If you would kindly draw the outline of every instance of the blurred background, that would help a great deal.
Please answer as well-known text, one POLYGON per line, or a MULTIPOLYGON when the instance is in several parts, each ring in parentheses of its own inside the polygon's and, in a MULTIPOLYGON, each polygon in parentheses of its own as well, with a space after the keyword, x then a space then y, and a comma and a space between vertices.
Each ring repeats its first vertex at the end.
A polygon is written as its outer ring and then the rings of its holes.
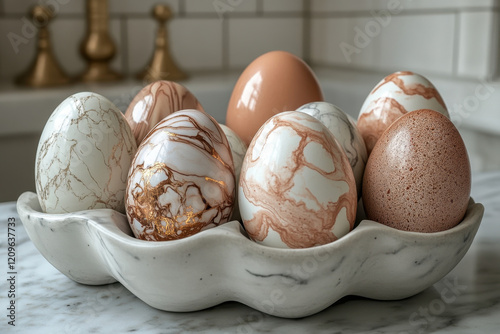
POLYGON ((473 172, 500 170, 500 85, 498 80, 500 0, 386 0, 360 1, 338 0, 107 0, 109 32, 116 47, 116 54, 111 63, 112 68, 123 75, 125 79, 112 83, 74 83, 54 88, 30 88, 14 84, 14 80, 28 69, 35 56, 38 27, 34 25, 29 14, 31 7, 41 4, 49 6, 56 15, 48 27, 55 57, 65 72, 75 78, 85 70, 86 62, 79 49, 87 31, 86 0, 0 0, 0 202, 13 201, 24 191, 34 191, 34 160, 39 137, 46 121, 56 106, 69 95, 81 91, 95 91, 109 98, 123 111, 136 93, 144 84, 134 76, 145 68, 153 53, 157 23, 151 15, 152 7, 159 2, 169 5, 174 15, 168 26, 171 54, 181 69, 189 74, 189 79, 182 81, 198 98, 206 110, 220 122, 224 122, 226 108, 233 86, 242 70, 256 57, 270 50, 286 50, 302 58, 316 71, 327 101, 336 104, 356 119, 363 101, 378 81, 394 71, 409 70, 422 74, 434 83, 448 106, 452 119, 460 130, 468 148, 473 172))

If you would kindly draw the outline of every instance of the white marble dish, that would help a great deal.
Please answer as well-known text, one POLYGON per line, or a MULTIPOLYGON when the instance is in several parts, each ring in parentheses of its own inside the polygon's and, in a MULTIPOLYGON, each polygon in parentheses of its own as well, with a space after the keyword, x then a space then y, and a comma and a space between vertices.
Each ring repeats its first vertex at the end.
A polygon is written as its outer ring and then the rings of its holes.
POLYGON ((265 313, 282 317, 293 318, 307 316, 323 310, 344 296, 354 295, 383 300, 402 299, 421 292, 439 280, 455 267, 468 250, 479 227, 484 210, 483 206, 470 201, 466 215, 460 224, 449 230, 429 234, 400 231, 365 219, 352 231, 342 238, 332 243, 308 249, 281 249, 262 246, 248 239, 238 222, 234 221, 187 238, 168 242, 152 242, 134 239, 125 216, 108 208, 65 214, 42 214, 36 194, 28 192, 21 195, 17 204, 18 213, 31 240, 46 259, 61 272, 73 280, 85 284, 98 285, 118 281, 147 304, 162 310, 180 312, 201 310, 229 300, 240 302, 265 313))

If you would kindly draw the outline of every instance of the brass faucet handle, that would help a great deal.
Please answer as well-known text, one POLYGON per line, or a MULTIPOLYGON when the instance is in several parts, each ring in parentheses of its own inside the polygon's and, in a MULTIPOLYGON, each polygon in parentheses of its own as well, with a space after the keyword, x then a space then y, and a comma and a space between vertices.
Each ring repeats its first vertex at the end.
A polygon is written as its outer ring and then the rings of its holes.
POLYGON ((37 5, 32 8, 31 13, 32 18, 37 22, 39 26, 41 26, 45 28, 48 23, 55 17, 55 13, 48 8, 48 7, 41 5, 37 5))
POLYGON ((163 23, 170 19, 172 16, 172 12, 169 6, 161 4, 158 4, 154 6, 153 11, 153 17, 161 23, 163 23))
POLYGON ((45 6, 37 5, 32 8, 30 14, 39 27, 36 54, 35 58, 28 71, 16 79, 17 84, 35 87, 47 87, 68 84, 70 80, 57 61, 52 49, 48 27, 49 22, 55 17, 54 12, 45 6))
POLYGON ((172 12, 168 5, 158 4, 153 7, 152 14, 153 18, 158 22, 158 28, 155 39, 155 45, 152 58, 146 67, 145 70, 138 74, 139 79, 151 82, 160 80, 179 81, 187 78, 187 74, 180 69, 170 54, 168 33, 167 28, 167 22, 172 16, 172 12))

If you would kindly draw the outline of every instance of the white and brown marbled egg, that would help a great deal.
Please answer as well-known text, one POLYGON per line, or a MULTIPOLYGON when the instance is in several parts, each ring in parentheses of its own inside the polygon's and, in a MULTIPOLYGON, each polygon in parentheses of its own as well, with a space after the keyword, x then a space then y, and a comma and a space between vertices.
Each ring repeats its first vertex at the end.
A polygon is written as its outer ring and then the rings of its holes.
POLYGON ((171 81, 161 80, 149 84, 139 91, 130 104, 125 112, 125 116, 133 132, 137 145, 139 145, 151 129, 165 117, 174 112, 186 109, 196 109, 204 112, 203 108, 194 95, 185 87, 180 84, 171 81))
POLYGON ((439 92, 429 80, 418 74, 408 71, 401 71, 389 75, 379 82, 367 97, 360 111, 357 124, 358 128, 362 135, 365 142, 368 154, 370 154, 377 141, 385 130, 396 120, 405 114, 412 111, 422 109, 432 109, 444 115, 449 119, 449 115, 446 105, 439 92))
POLYGON ((241 172, 238 191, 239 208, 245 228, 252 239, 264 245, 283 248, 305 248, 328 243, 334 241, 348 233, 354 226, 357 204, 356 186, 352 170, 346 155, 329 130, 319 121, 313 117, 301 112, 292 111, 278 114, 267 120, 254 137, 246 153, 241 172))
POLYGON ((133 232, 136 237, 144 240, 159 241, 179 239, 187 237, 209 228, 225 223, 230 219, 235 199, 235 178, 233 162, 228 142, 221 128, 213 118, 204 112, 196 110, 182 110, 168 116, 155 126, 138 148, 130 170, 126 194, 126 212, 133 232))
POLYGON ((328 102, 313 102, 301 106, 297 111, 303 112, 312 116, 319 120, 329 129, 343 149, 350 162, 356 182, 358 197, 361 197, 361 187, 364 170, 368 157, 364 141, 356 125, 356 121, 338 107, 328 102))

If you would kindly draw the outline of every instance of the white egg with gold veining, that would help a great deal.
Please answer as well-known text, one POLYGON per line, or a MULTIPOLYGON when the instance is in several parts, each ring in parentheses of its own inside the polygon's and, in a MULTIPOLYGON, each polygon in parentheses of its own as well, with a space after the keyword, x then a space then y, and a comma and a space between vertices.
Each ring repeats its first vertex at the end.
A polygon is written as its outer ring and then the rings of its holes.
POLYGON ((225 223, 229 221, 233 210, 235 194, 235 180, 233 160, 227 139, 217 122, 208 114, 199 110, 187 109, 170 114, 157 124, 148 134, 141 143, 134 158, 130 169, 126 194, 126 212, 132 231, 137 238, 152 241, 165 241, 186 238, 199 232, 225 223))
POLYGON ((36 156, 35 178, 38 197, 43 211, 49 213, 65 213, 91 209, 108 208, 124 212, 124 199, 128 170, 137 147, 129 125, 120 110, 104 96, 89 92, 81 92, 73 95, 64 100, 54 111, 47 122, 40 139, 36 156))

